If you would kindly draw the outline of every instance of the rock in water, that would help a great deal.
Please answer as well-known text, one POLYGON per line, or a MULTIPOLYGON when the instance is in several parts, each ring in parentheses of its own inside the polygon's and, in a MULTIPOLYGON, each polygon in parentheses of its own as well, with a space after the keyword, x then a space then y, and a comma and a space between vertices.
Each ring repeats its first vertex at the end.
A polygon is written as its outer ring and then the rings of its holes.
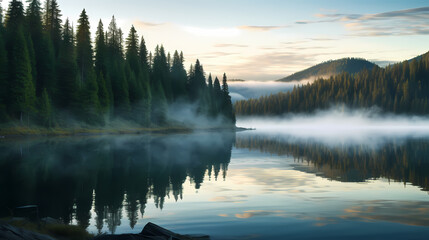
POLYGON ((206 235, 183 235, 177 234, 152 223, 148 223, 144 228, 141 233, 137 234, 133 234, 111 235, 101 235, 93 239, 95 240, 208 240, 211 238, 206 235))

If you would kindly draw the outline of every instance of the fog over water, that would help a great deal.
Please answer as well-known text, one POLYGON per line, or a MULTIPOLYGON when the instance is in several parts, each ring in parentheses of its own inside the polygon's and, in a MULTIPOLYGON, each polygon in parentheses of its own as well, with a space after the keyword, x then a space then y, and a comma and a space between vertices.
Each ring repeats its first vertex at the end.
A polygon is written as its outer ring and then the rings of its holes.
POLYGON ((241 127, 254 128, 255 130, 253 134, 266 135, 273 137, 279 137, 286 138, 292 141, 299 140, 315 140, 329 145, 334 144, 353 144, 376 145, 382 143, 387 140, 406 138, 423 137, 429 137, 429 117, 425 116, 411 116, 387 114, 383 114, 376 108, 360 110, 353 110, 341 108, 334 108, 324 111, 319 111, 314 114, 288 114, 281 117, 266 117, 238 118, 237 125, 241 127))
POLYGON ((298 82, 287 82, 265 81, 267 82, 261 81, 234 81, 228 82, 230 94, 232 98, 233 102, 240 100, 243 100, 253 98, 258 98, 264 96, 281 92, 287 92, 292 90, 294 86, 298 85, 306 84, 314 80, 303 80, 298 82))

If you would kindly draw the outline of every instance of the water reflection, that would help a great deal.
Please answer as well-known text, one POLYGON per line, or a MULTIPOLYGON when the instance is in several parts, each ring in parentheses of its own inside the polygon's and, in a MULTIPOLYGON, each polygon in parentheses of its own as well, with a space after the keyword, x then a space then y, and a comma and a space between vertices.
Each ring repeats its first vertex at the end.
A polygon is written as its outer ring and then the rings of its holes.
POLYGON ((184 182, 189 179, 197 190, 201 187, 206 173, 215 180, 225 178, 231 157, 231 150, 236 136, 232 133, 216 133, 202 134, 159 136, 130 136, 74 138, 49 138, 41 140, 23 140, 0 143, 0 187, 1 191, 0 206, 0 217, 10 216, 16 207, 31 204, 39 205, 40 215, 61 219, 66 223, 76 220, 78 225, 86 228, 90 225, 91 209, 95 209, 96 228, 100 231, 106 223, 109 231, 114 232, 121 223, 123 205, 132 229, 144 214, 148 198, 153 198, 157 208, 163 208, 165 198, 172 195, 176 201, 182 198, 184 182))
POLYGON ((236 144, 236 148, 243 148, 273 154, 291 156, 295 159, 294 169, 313 174, 332 180, 347 182, 364 182, 373 179, 385 178, 389 180, 406 183, 412 183, 413 185, 421 187, 423 191, 429 191, 429 139, 425 138, 391 139, 376 147, 365 144, 357 144, 327 145, 311 139, 291 140, 286 136, 278 137, 274 137, 252 134, 242 134, 237 137, 236 144))
POLYGON ((51 138, 31 140, 0 141, 0 217, 10 216, 15 207, 30 204, 40 205, 40 215, 63 219, 67 223, 78 224, 92 232, 105 231, 120 233, 139 232, 148 220, 180 233, 208 233, 214 239, 283 239, 334 239, 377 239, 381 236, 393 239, 408 239, 411 230, 415 239, 425 239, 429 231, 429 201, 426 193, 429 189, 429 139, 422 137, 410 137, 385 139, 375 146, 368 144, 328 144, 312 139, 298 139, 284 135, 265 135, 257 130, 237 133, 200 133, 180 135, 88 137, 80 138, 51 138), (386 232, 387 226, 395 231, 386 232))

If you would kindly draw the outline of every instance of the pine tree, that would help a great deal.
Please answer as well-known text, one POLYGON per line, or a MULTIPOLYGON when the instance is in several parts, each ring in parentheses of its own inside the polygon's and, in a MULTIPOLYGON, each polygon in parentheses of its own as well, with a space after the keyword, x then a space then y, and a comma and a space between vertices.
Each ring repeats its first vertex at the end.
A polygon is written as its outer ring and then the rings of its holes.
POLYGON ((150 64, 148 58, 148 54, 147 50, 143 36, 142 35, 139 49, 139 61, 141 65, 141 69, 142 73, 143 81, 149 82, 149 77, 150 71, 149 73, 150 64))
POLYGON ((113 16, 108 28, 107 39, 107 48, 108 70, 107 79, 111 81, 111 85, 114 107, 114 112, 116 116, 128 116, 130 111, 129 92, 129 88, 128 83, 126 77, 125 68, 125 64, 123 59, 122 46, 122 40, 121 31, 117 27, 115 18, 113 16))
POLYGON ((151 107, 152 97, 150 83, 150 74, 147 50, 143 36, 141 38, 139 49, 139 57, 140 69, 141 69, 139 77, 138 75, 138 80, 141 84, 143 93, 141 103, 141 123, 145 126, 149 126, 151 121, 151 107))
POLYGON ((7 82, 8 84, 8 67, 7 54, 5 46, 4 34, 2 18, 2 10, 0 5, 0 122, 7 121, 8 119, 6 108, 7 97, 8 91, 7 92, 8 87, 7 82))
POLYGON ((90 29, 89 20, 85 10, 84 8, 78 21, 79 24, 77 29, 76 42, 77 63, 79 70, 80 80, 82 84, 85 83, 88 78, 93 66, 92 46, 91 44, 90 29))
POLYGON ((62 25, 61 12, 59 8, 58 4, 56 0, 46 0, 45 4, 44 15, 44 24, 45 30, 50 37, 51 40, 54 48, 54 53, 55 57, 58 57, 60 45, 61 45, 62 25))
POLYGON ((174 99, 176 100, 180 98, 185 98, 187 93, 186 90, 187 79, 187 75, 183 62, 183 58, 179 56, 179 54, 176 50, 173 56, 173 60, 171 70, 171 81, 174 99))
POLYGON ((160 82, 167 101, 171 101, 172 99, 172 88, 170 78, 170 71, 167 63, 167 59, 164 48, 161 44, 161 46, 157 46, 155 50, 155 55, 153 59, 152 75, 151 79, 153 84, 152 85, 153 87, 156 82, 160 82))
POLYGON ((139 49, 137 32, 132 25, 130 32, 126 41, 126 51, 125 55, 126 59, 126 70, 130 97, 130 101, 131 107, 133 112, 131 117, 137 121, 137 122, 141 122, 142 106, 141 106, 143 99, 143 82, 139 79, 141 70, 141 65, 139 61, 139 49))
POLYGON ((100 116, 102 113, 100 103, 98 97, 99 97, 97 80, 97 76, 93 67, 93 55, 91 41, 89 20, 84 8, 78 21, 79 24, 77 29, 76 42, 77 63, 79 71, 79 76, 81 87, 81 101, 82 116, 88 123, 93 124, 102 123, 102 117, 100 116))
POLYGON ((113 104, 111 95, 112 93, 110 81, 108 78, 106 81, 107 71, 107 58, 106 60, 107 49, 105 36, 103 24, 100 19, 97 29, 96 34, 95 57, 95 72, 97 73, 98 95, 99 100, 102 113, 106 113, 110 112, 112 103, 113 104))
POLYGON ((46 88, 49 94, 52 96, 55 94, 55 87, 56 83, 55 74, 55 61, 54 50, 50 40, 48 36, 44 34, 43 30, 42 21, 42 17, 40 3, 38 0, 31 0, 27 9, 26 14, 26 26, 31 37, 31 39, 34 49, 33 77, 35 82, 36 88, 36 95, 40 96, 42 92, 42 89, 46 88))
POLYGON ((81 91, 80 97, 81 101, 81 115, 85 122, 94 125, 100 124, 104 124, 104 120, 103 118, 99 100, 98 95, 98 90, 99 90, 97 82, 97 78, 95 74, 93 69, 90 69, 81 91))
POLYGON ((219 80, 216 76, 214 83, 213 90, 214 100, 214 104, 215 112, 218 113, 221 111, 223 95, 220 84, 219 80))
POLYGON ((201 65, 199 60, 197 59, 192 73, 190 73, 188 90, 191 101, 195 101, 199 100, 204 96, 206 85, 205 72, 204 74, 203 66, 201 65))
POLYGON ((97 28, 96 34, 95 51, 95 69, 98 75, 99 74, 101 73, 105 77, 107 73, 106 58, 106 42, 103 24, 101 20, 100 18, 99 24, 97 28))
POLYGON ((7 84, 8 94, 6 101, 7 109, 10 116, 20 119, 23 122, 25 115, 29 121, 29 116, 35 112, 34 104, 36 100, 35 95, 35 90, 31 73, 31 63, 29 53, 27 46, 27 41, 24 34, 24 18, 22 1, 11 0, 6 17, 6 23, 7 41, 6 46, 8 53, 8 65, 9 75, 7 84))
POLYGON ((224 73, 223 77, 222 92, 222 111, 227 123, 230 124, 235 125, 236 121, 236 120, 231 99, 231 97, 229 94, 229 88, 227 82, 227 77, 225 73, 224 73))
POLYGON ((128 37, 126 40, 126 60, 131 69, 131 71, 135 73, 136 77, 137 76, 139 75, 141 70, 139 62, 139 49, 138 38, 139 38, 135 29, 134 26, 132 26, 129 33, 128 37))
POLYGON ((157 46, 155 50, 155 57, 154 55, 152 70, 150 79, 151 81, 150 85, 152 90, 151 95, 152 95, 151 110, 151 115, 152 123, 158 125, 162 125, 166 123, 167 119, 167 103, 168 99, 165 92, 164 86, 167 86, 168 82, 168 76, 169 72, 167 64, 167 61, 163 47, 157 46))
POLYGON ((23 118, 27 116, 27 122, 29 118, 35 111, 34 105, 36 101, 35 90, 31 73, 31 65, 27 48, 27 45, 22 30, 18 30, 15 40, 10 53, 12 57, 9 61, 9 85, 8 83, 9 94, 8 98, 10 115, 20 119, 23 123, 23 118))
POLYGON ((216 101, 214 92, 214 88, 213 83, 212 76, 213 75, 209 74, 208 81, 207 95, 208 101, 208 106, 209 116, 216 116, 217 112, 216 107, 216 101))
POLYGON ((58 93, 57 97, 58 101, 58 105, 61 109, 65 109, 72 110, 72 112, 76 112, 78 109, 79 94, 78 75, 78 70, 76 61, 73 31, 67 18, 63 28, 62 39, 58 61, 58 77, 59 81, 58 86, 58 93))

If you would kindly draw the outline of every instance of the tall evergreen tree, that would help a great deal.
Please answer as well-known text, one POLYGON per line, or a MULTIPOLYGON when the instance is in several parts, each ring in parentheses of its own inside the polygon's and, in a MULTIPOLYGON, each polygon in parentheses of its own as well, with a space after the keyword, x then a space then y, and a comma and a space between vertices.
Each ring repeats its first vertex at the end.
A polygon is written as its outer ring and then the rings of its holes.
POLYGON ((117 28, 115 17, 113 16, 108 28, 107 36, 108 72, 106 79, 111 81, 111 86, 114 105, 114 112, 116 116, 122 116, 129 115, 130 108, 129 95, 129 89, 125 71, 125 64, 123 59, 122 44, 122 38, 120 29, 117 28))
POLYGON ((42 89, 46 88, 48 92, 51 96, 55 94, 55 86, 56 82, 55 75, 55 61, 54 50, 50 40, 48 36, 44 34, 43 29, 42 20, 42 16, 40 4, 39 0, 30 0, 28 7, 26 11, 26 26, 30 35, 31 39, 34 49, 34 62, 33 77, 35 82, 36 90, 36 95, 40 96, 42 92, 42 89))
POLYGON ((171 81, 174 99, 176 100, 180 98, 185 98, 187 93, 186 90, 187 79, 187 75, 183 62, 183 58, 180 57, 178 52, 176 50, 173 56, 173 60, 171 70, 171 81))
POLYGON ((58 81, 57 105, 62 109, 66 109, 71 110, 75 113, 78 107, 79 96, 78 73, 78 67, 77 69, 75 50, 73 32, 72 28, 68 19, 65 22, 63 29, 62 39, 58 61, 58 76, 59 82, 58 81))
POLYGON ((14 36, 18 31, 23 30, 22 28, 24 25, 24 12, 23 5, 21 1, 13 0, 9 3, 9 7, 7 11, 5 21, 6 31, 8 35, 8 41, 12 43, 12 39, 16 36, 14 36))
POLYGON ((216 114, 217 113, 219 113, 221 109, 223 96, 219 80, 216 76, 213 87, 214 102, 213 102, 216 114))
POLYGON ((143 93, 142 97, 141 106, 141 123, 146 126, 150 126, 151 116, 151 108, 152 98, 150 82, 150 73, 147 50, 143 36, 141 38, 139 49, 139 53, 140 73, 137 80, 141 83, 143 93))
POLYGON ((57 0, 46 0, 45 4, 44 15, 44 26, 47 33, 49 35, 53 45, 54 49, 54 53, 55 57, 58 57, 60 45, 61 45, 62 25, 61 12, 58 5, 57 0))
POLYGON ((144 78, 141 80, 149 82, 149 76, 150 72, 149 71, 150 65, 148 57, 148 53, 147 48, 145 44, 145 40, 144 39, 142 35, 139 48, 139 61, 141 65, 142 77, 144 78))
POLYGON ((155 55, 153 59, 152 75, 151 80, 154 82, 160 82, 162 86, 165 97, 167 101, 171 101, 173 96, 172 95, 172 88, 170 78, 170 70, 167 61, 167 59, 164 47, 161 45, 162 46, 157 46, 155 51, 155 55))
POLYGON ((223 77, 222 90, 222 95, 223 93, 222 99, 223 103, 222 104, 222 112, 228 123, 235 125, 236 121, 235 115, 232 104, 231 97, 229 94, 229 88, 227 82, 227 77, 225 73, 224 73, 223 77))
POLYGON ((6 109, 6 105, 8 90, 7 92, 8 86, 8 64, 7 57, 8 59, 7 52, 5 46, 4 32, 2 18, 2 10, 0 5, 0 122, 3 121, 7 121, 8 119, 6 109))
POLYGON ((9 81, 8 85, 9 93, 8 99, 9 103, 9 112, 11 116, 18 118, 23 122, 25 116, 29 119, 30 115, 34 114, 35 110, 34 105, 36 101, 35 90, 31 73, 31 65, 26 42, 22 30, 18 30, 14 43, 10 52, 11 57, 9 60, 9 81))
POLYGON ((94 71, 93 64, 93 56, 91 40, 90 33, 90 29, 89 20, 85 10, 84 8, 78 21, 79 24, 77 29, 76 42, 77 63, 79 71, 79 77, 82 90, 81 91, 81 99, 82 103, 81 107, 83 116, 86 122, 93 124, 99 123, 102 119, 100 115, 102 113, 98 96, 98 92, 99 88, 97 82, 97 77, 94 71))
POLYGON ((111 88, 110 79, 106 80, 107 72, 107 58, 106 60, 107 49, 105 36, 103 24, 100 19, 97 29, 96 34, 95 57, 95 71, 97 74, 98 94, 101 110, 104 113, 108 113, 111 109, 112 99, 110 95, 112 94, 111 88))
POLYGON ((24 14, 23 5, 21 1, 12 0, 9 5, 6 17, 6 23, 7 41, 6 46, 8 53, 8 67, 9 73, 7 85, 8 93, 6 103, 9 115, 15 118, 19 118, 22 123, 25 114, 28 120, 31 113, 32 115, 35 110, 34 106, 35 100, 35 91, 31 73, 31 62, 27 45, 27 41, 24 32, 24 14))
POLYGON ((107 73, 106 58, 106 50, 107 52, 106 46, 106 42, 103 24, 100 18, 99 24, 97 28, 96 34, 95 51, 95 67, 97 74, 100 74, 100 71, 105 77, 107 73))
POLYGON ((84 8, 80 15, 78 22, 79 24, 77 30, 76 39, 76 43, 77 63, 79 70, 79 74, 81 82, 82 83, 86 82, 93 67, 93 56, 90 33, 91 35, 89 20, 84 8))
POLYGON ((137 31, 135 29, 133 25, 130 30, 130 32, 127 39, 126 40, 126 60, 131 69, 135 74, 135 75, 139 75, 140 73, 139 54, 139 47, 137 31))
POLYGON ((212 76, 213 75, 209 74, 208 81, 207 95, 208 101, 208 107, 210 116, 216 116, 217 112, 216 107, 216 101, 214 93, 214 89, 212 76))
POLYGON ((166 123, 167 117, 167 101, 168 101, 164 87, 168 82, 168 76, 169 70, 167 64, 167 60, 165 54, 164 48, 157 46, 155 50, 155 55, 153 59, 153 64, 151 74, 150 82, 152 92, 151 93, 152 97, 151 112, 151 118, 153 123, 157 125, 162 125, 166 123))
POLYGON ((148 107, 147 104, 147 91, 148 85, 143 72, 142 65, 140 61, 139 50, 138 36, 133 25, 126 41, 126 52, 127 76, 128 81, 129 85, 129 91, 130 101, 133 112, 132 114, 134 119, 138 122, 142 123, 143 122, 147 122, 148 107))
POLYGON ((188 90, 191 101, 196 101, 200 99, 205 94, 206 82, 205 74, 203 68, 203 66, 201 65, 199 60, 197 59, 192 73, 190 73, 188 90))

